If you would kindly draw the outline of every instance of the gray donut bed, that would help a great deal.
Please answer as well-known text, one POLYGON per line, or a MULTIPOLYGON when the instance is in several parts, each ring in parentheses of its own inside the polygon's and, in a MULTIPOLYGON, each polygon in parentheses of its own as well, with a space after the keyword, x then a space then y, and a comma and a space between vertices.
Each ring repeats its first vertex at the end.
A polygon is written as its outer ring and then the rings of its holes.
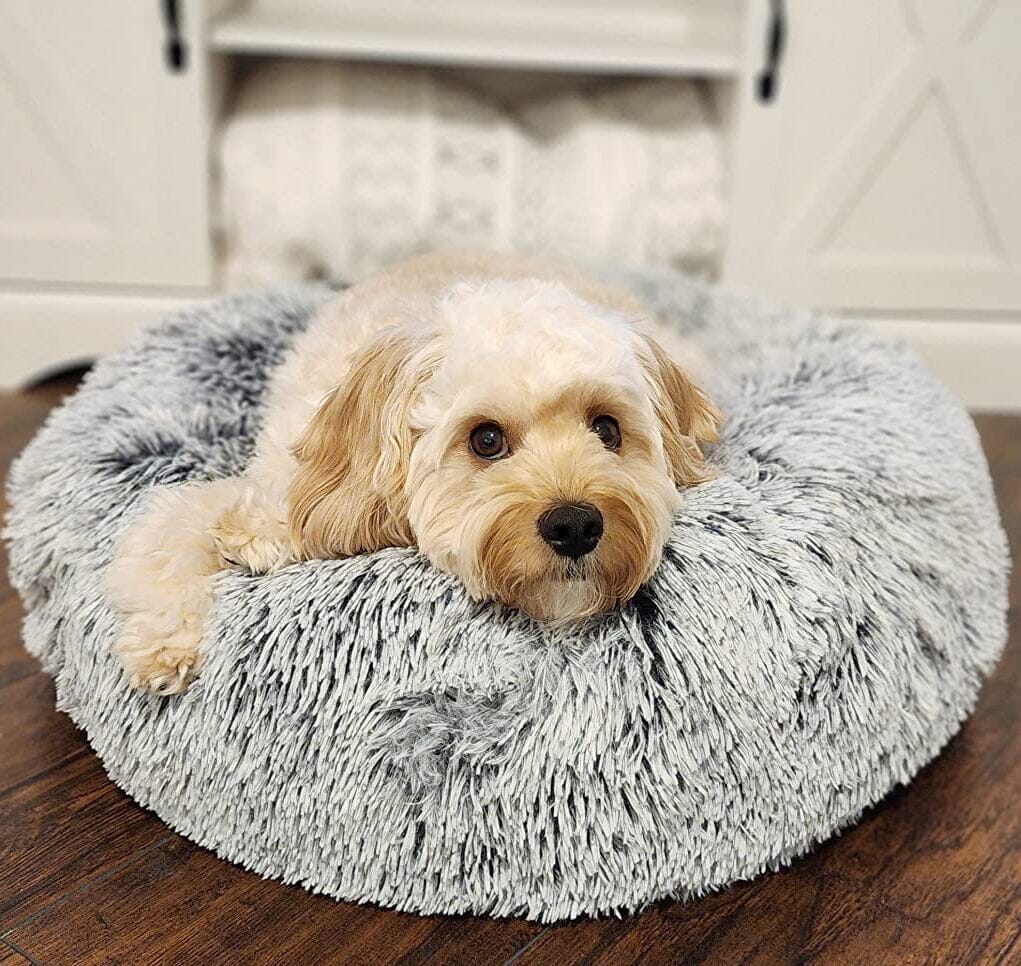
POLYGON ((983 453, 969 416, 908 352, 836 323, 781 311, 664 273, 629 274, 626 282, 663 317, 700 340, 723 378, 712 389, 727 416, 722 442, 710 453, 718 478, 687 493, 659 571, 629 607, 580 625, 552 630, 515 612, 470 600, 457 582, 408 549, 292 566, 270 577, 225 573, 207 640, 205 672, 184 696, 166 699, 130 691, 110 650, 118 619, 104 598, 103 577, 116 539, 149 487, 239 473, 251 453, 268 374, 329 288, 312 286, 237 296, 170 315, 92 371, 77 394, 54 413, 11 471, 9 530, 11 579, 25 600, 25 644, 55 678, 58 703, 86 733, 113 781, 183 835, 256 872, 341 898, 426 913, 481 913, 543 920, 634 910, 663 897, 696 895, 783 865, 852 822, 936 755, 968 715, 1005 642, 1008 556, 983 453))

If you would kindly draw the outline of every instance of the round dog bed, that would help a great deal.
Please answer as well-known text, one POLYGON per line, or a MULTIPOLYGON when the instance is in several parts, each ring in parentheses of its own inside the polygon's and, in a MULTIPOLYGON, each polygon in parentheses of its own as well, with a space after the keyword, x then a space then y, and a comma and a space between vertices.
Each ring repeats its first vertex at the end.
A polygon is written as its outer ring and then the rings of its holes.
POLYGON ((542 920, 635 909, 662 897, 697 894, 777 867, 845 826, 937 754, 968 714, 1005 641, 1007 552, 983 455, 971 420, 909 353, 836 324, 780 312, 665 274, 630 275, 629 284, 664 317, 701 340, 722 378, 712 389, 728 418, 712 457, 718 478, 687 493, 659 571, 631 606, 583 625, 552 629, 468 596, 411 549, 297 565, 265 578, 225 573, 207 642, 205 672, 184 696, 166 699, 130 691, 110 650, 118 619, 104 599, 103 576, 115 541, 148 487, 237 473, 251 452, 268 373, 328 289, 319 286, 240 296, 173 314, 90 373, 80 391, 51 418, 11 472, 10 575, 26 601, 25 641, 55 678, 59 703, 85 731, 114 781, 184 835, 251 870, 336 896, 422 912, 518 914, 542 920))

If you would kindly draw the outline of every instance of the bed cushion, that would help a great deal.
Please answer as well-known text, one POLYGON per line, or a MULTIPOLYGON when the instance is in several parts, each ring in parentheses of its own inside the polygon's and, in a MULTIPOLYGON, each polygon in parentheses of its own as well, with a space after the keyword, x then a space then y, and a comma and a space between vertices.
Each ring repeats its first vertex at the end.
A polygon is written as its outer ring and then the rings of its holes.
POLYGON ((476 912, 544 920, 636 909, 662 897, 695 895, 782 865, 847 825, 936 755, 969 713, 1004 644, 1008 558, 984 456, 969 416, 910 353, 840 324, 740 299, 666 271, 629 275, 625 281, 669 322, 701 341, 721 377, 712 388, 728 419, 710 459, 718 478, 686 493, 659 571, 629 607, 580 625, 551 629, 498 606, 470 601, 457 581, 408 548, 291 566, 271 576, 223 575, 207 640, 205 671, 185 695, 168 699, 130 691, 110 650, 119 623, 104 594, 103 576, 115 543, 147 488, 239 473, 252 452, 269 373, 329 289, 317 286, 239 295, 171 314, 90 372, 78 393, 53 414, 12 470, 8 531, 12 580, 25 601, 25 644, 55 678, 58 704, 83 728, 113 781, 180 833, 250 870, 335 896, 425 913, 476 912))

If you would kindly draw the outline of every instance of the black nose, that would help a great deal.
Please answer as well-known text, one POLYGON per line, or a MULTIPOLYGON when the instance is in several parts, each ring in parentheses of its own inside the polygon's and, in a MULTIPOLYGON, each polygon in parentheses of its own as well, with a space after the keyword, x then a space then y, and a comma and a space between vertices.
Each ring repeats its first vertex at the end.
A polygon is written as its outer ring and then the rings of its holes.
POLYGON ((603 533, 603 517, 593 505, 560 505, 546 512, 538 520, 538 530, 543 538, 557 554, 574 559, 578 559, 595 549, 603 533))

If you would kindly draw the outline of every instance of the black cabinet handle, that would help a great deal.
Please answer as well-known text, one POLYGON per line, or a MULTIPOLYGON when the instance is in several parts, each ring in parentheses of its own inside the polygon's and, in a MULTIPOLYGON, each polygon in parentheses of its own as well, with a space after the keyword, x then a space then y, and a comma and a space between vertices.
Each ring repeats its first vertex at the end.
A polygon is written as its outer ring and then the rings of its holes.
POLYGON ((187 47, 180 33, 180 21, 178 0, 162 0, 162 17, 166 33, 166 41, 164 47, 164 59, 169 70, 176 73, 184 72, 187 68, 187 47))
POLYGON ((765 63, 757 78, 757 93, 760 101, 769 102, 775 97, 779 84, 779 70, 785 47, 787 26, 784 0, 770 0, 771 14, 768 28, 765 63))

